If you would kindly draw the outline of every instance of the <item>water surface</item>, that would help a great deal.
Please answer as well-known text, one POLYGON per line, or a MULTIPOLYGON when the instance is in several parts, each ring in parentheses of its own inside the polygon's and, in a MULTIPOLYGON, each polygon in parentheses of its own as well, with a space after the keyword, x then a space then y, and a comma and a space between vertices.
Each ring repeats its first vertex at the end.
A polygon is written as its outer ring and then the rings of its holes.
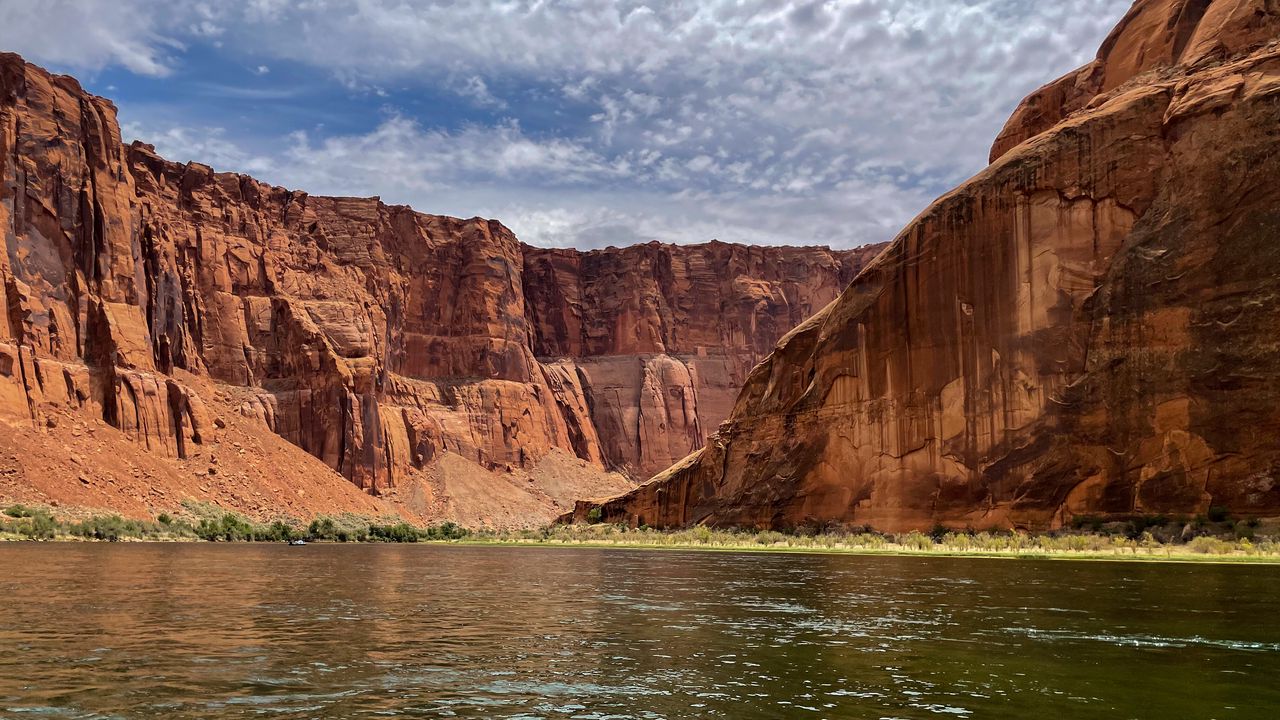
POLYGON ((0 716, 26 718, 825 718, 1280 718, 1280 567, 490 547, 158 544, 0 544, 0 716))

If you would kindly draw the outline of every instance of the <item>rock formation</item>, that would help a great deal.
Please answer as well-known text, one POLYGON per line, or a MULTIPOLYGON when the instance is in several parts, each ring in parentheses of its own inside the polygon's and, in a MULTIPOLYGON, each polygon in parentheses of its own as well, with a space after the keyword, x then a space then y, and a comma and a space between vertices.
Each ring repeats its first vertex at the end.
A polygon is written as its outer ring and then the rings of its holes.
POLYGON ((566 374, 575 374, 588 401, 601 452, 610 466, 624 469, 632 476, 644 480, 694 451, 727 416, 746 376, 786 331, 833 300, 883 245, 844 251, 810 248, 753 247, 716 242, 701 245, 675 246, 656 243, 584 253, 576 250, 525 248, 524 283, 535 354, 566 374))
MULTIPOLYGON (((654 245, 586 252, 525 247, 497 221, 426 215, 372 198, 314 197, 194 163, 173 164, 142 143, 122 144, 112 104, 11 55, 0 55, 0 219, 6 251, 0 260, 0 415, 38 428, 67 408, 116 428, 148 452, 182 461, 201 453, 234 411, 251 426, 287 440, 374 496, 392 493, 447 458, 494 473, 526 473, 532 483, 543 460, 646 477, 702 446, 706 433, 724 419, 748 371, 787 329, 834 298, 875 251, 832 252, 824 248, 751 248, 721 243, 684 247, 654 245), (222 404, 211 410, 210 387, 216 387, 222 404)), ((623 489, 614 481, 558 488, 563 502, 580 492, 623 489)))
POLYGON ((834 303, 790 332, 750 375, 729 419, 707 447, 635 491, 601 505, 579 503, 578 518, 598 506, 605 519, 660 526, 707 524, 776 527, 831 523, 899 530, 934 526, 1054 529, 1078 515, 1195 514, 1217 505, 1239 516, 1280 515, 1280 169, 1280 11, 1275 0, 1139 0, 1104 44, 1096 61, 1027 97, 995 142, 991 166, 923 211, 834 303))

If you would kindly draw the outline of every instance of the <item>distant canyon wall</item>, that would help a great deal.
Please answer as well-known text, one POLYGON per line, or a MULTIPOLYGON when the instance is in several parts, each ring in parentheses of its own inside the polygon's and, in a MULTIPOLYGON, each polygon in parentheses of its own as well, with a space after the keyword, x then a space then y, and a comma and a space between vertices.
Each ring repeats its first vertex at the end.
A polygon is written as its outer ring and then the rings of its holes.
POLYGON ((526 248, 524 254, 524 289, 535 354, 551 366, 575 373, 583 386, 603 456, 611 466, 622 468, 644 480, 694 451, 725 420, 749 371, 769 353, 776 338, 832 301, 883 245, 843 251, 820 248, 783 248, 735 245, 717 242, 693 246, 650 244, 596 251, 526 248))

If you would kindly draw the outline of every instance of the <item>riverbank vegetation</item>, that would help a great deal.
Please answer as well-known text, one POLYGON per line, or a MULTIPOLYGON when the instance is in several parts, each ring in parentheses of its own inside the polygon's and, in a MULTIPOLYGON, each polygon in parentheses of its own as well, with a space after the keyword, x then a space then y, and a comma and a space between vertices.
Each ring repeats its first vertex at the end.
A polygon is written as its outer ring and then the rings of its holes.
POLYGON ((97 515, 77 520, 60 519, 48 508, 14 505, 0 511, 0 540, 193 541, 229 542, 284 542, 298 540, 348 542, 412 542, 460 539, 468 534, 466 530, 450 522, 430 527, 416 527, 397 518, 371 518, 347 514, 335 517, 322 517, 305 524, 295 519, 283 518, 264 523, 251 520, 243 515, 208 504, 191 502, 184 504, 184 512, 178 517, 163 512, 153 520, 126 519, 118 515, 97 515))
POLYGON ((601 547, 819 552, 866 554, 954 555, 1002 557, 1074 557, 1083 559, 1194 560, 1219 560, 1249 562, 1280 562, 1280 538, 1261 534, 1262 524, 1204 523, 1194 519, 1173 533, 1163 524, 1155 526, 1140 521, 1136 531, 1127 523, 1108 523, 1101 527, 1075 528, 1048 533, 1000 532, 961 530, 938 527, 929 532, 882 533, 869 529, 816 531, 803 529, 793 532, 724 530, 701 527, 675 531, 628 528, 604 524, 557 526, 535 531, 472 533, 465 542, 601 547))
POLYGON ((283 518, 264 524, 208 504, 188 503, 179 517, 163 514, 152 520, 125 519, 118 515, 102 515, 73 520, 59 518, 48 508, 13 505, 0 511, 0 540, 42 540, 272 542, 303 540, 311 542, 448 542, 473 544, 688 549, 747 551, 960 555, 1010 557, 1061 557, 1160 560, 1172 559, 1280 562, 1280 525, 1252 520, 1236 521, 1219 512, 1190 518, 1139 516, 1120 521, 1078 517, 1070 528, 1048 533, 995 532, 936 527, 931 532, 881 533, 869 528, 800 528, 790 532, 716 529, 702 526, 673 532, 603 524, 550 526, 531 530, 469 530, 450 522, 428 527, 416 527, 397 518, 369 518, 350 514, 317 518, 309 523, 283 518))

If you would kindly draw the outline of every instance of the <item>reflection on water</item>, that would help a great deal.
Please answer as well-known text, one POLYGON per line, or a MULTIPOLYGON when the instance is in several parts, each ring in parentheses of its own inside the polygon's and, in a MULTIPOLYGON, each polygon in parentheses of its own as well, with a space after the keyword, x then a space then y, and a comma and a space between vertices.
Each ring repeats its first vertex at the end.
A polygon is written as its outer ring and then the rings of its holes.
POLYGON ((802 555, 724 554, 498 547, 61 544, 0 546, 0 716, 57 718, 396 717, 515 718, 1280 718, 1280 568, 802 555))

